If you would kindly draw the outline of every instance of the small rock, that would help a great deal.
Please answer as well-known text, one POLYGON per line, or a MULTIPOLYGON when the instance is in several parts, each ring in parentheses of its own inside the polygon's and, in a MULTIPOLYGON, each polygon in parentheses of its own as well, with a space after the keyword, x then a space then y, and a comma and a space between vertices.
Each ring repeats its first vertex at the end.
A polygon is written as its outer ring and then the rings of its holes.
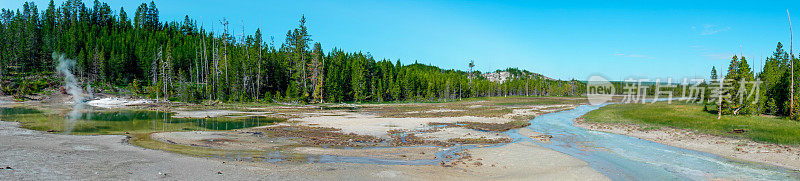
POLYGON ((732 133, 744 133, 748 131, 749 130, 743 129, 734 129, 733 128, 732 133))
POLYGON ((9 166, 8 166, 4 168, 10 170, 13 168, 9 166))
POLYGON ((223 173, 220 171, 217 172, 218 175, 222 175, 223 173))

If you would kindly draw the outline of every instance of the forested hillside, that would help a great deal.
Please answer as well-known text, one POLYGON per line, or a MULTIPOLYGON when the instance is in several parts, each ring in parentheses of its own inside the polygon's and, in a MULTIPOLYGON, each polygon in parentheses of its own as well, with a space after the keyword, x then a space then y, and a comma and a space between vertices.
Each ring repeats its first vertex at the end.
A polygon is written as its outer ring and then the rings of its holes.
POLYGON ((0 22, 0 93, 19 97, 40 92, 48 88, 58 88, 61 82, 54 70, 55 64, 53 53, 64 54, 78 63, 74 71, 85 87, 93 87, 92 91, 115 92, 149 96, 153 98, 192 102, 211 100, 226 102, 273 101, 302 103, 361 101, 436 101, 471 97, 517 95, 556 96, 581 95, 586 85, 575 80, 567 81, 554 80, 541 76, 516 76, 505 82, 491 82, 480 76, 480 72, 449 70, 417 63, 405 65, 399 61, 375 58, 368 53, 343 51, 337 48, 325 53, 322 42, 313 42, 305 17, 299 15, 298 27, 286 32, 284 42, 265 41, 260 30, 250 33, 231 33, 229 22, 223 17, 215 26, 223 28, 217 32, 208 30, 187 15, 182 22, 164 22, 159 20, 159 11, 155 3, 141 4, 130 18, 123 8, 116 9, 96 0, 89 6, 80 0, 70 0, 58 6, 51 1, 42 11, 32 2, 25 3, 21 9, 13 10, 3 9, 0 22))

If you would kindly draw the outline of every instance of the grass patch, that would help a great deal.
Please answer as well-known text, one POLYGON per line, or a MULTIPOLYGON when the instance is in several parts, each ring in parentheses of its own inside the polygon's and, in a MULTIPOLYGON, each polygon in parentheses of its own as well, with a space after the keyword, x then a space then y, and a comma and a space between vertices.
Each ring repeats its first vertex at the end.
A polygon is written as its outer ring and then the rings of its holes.
POLYGON ((609 105, 590 112, 583 116, 586 122, 590 122, 624 124, 635 124, 646 128, 667 126, 682 129, 689 129, 714 135, 721 136, 750 139, 755 141, 771 143, 796 145, 800 145, 800 122, 779 118, 760 116, 724 116, 718 120, 717 115, 702 111, 702 105, 683 103, 677 103, 669 104, 661 102, 653 104, 619 104, 609 105), (746 131, 742 133, 735 133, 737 129, 746 131))

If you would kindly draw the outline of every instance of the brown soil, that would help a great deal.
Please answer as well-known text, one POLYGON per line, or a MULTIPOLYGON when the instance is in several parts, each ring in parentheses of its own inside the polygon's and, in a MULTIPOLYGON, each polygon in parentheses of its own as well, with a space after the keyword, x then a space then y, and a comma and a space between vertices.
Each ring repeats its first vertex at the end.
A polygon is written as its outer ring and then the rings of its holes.
POLYGON ((288 137, 301 138, 300 142, 304 144, 323 146, 341 146, 352 147, 373 146, 384 141, 385 140, 374 136, 364 135, 360 135, 352 133, 342 133, 341 129, 322 127, 300 126, 295 126, 284 125, 278 126, 257 128, 251 129, 254 131, 260 131, 272 137, 288 137))
POLYGON ((482 131, 491 131, 502 132, 514 129, 526 127, 531 125, 531 123, 527 121, 517 120, 519 121, 513 121, 505 123, 495 123, 473 122, 469 122, 447 123, 429 123, 429 125, 443 125, 457 127, 462 127, 482 131))
POLYGON ((447 141, 453 143, 470 144, 492 144, 505 143, 509 143, 513 141, 512 139, 506 138, 487 139, 485 138, 452 138, 447 141))

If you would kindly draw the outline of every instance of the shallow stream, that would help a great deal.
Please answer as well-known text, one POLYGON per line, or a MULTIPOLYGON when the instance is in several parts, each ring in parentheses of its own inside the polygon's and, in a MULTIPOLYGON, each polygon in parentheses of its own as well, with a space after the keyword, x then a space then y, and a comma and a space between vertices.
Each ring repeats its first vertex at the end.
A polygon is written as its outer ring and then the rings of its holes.
MULTIPOLYGON (((574 109, 560 112, 541 115, 531 121, 532 125, 524 129, 528 129, 545 134, 554 135, 550 143, 536 143, 541 146, 553 149, 588 162, 592 167, 614 180, 708 180, 721 179, 744 180, 800 180, 800 172, 790 170, 775 166, 771 166, 755 163, 745 163, 706 153, 669 146, 628 136, 588 130, 573 125, 573 120, 585 114, 602 106, 595 106, 581 105, 574 109)), ((523 141, 530 140, 530 138, 517 134, 515 129, 507 133, 516 139, 514 140, 523 141)))
MULTIPOLYGON (((515 142, 528 141, 576 157, 589 163, 591 167, 599 171, 613 180, 715 180, 719 179, 728 180, 800 180, 800 172, 758 163, 747 163, 733 160, 707 153, 679 148, 627 136, 584 129, 573 125, 573 120, 604 105, 598 106, 581 105, 574 109, 541 115, 530 121, 531 125, 523 129, 529 129, 543 134, 554 135, 550 142, 539 142, 518 133, 518 129, 504 132, 513 138, 515 142)), ((462 150, 476 148, 475 146, 456 145, 450 149, 437 153, 438 159, 432 160, 392 160, 358 157, 323 156, 317 161, 324 162, 336 162, 413 165, 426 164, 439 164, 448 155, 455 157, 454 153, 462 150)), ((505 143, 491 146, 496 147, 509 144, 505 143)))
MULTIPOLYGON (((590 166, 614 180, 706 180, 721 179, 744 180, 800 180, 800 172, 757 163, 744 163, 707 153, 683 149, 627 136, 588 130, 573 125, 573 120, 602 106, 581 105, 574 109, 541 115, 530 121, 531 125, 525 128, 544 134, 553 135, 551 141, 546 143, 535 141, 512 130, 504 132, 518 142, 528 141, 575 157, 588 162, 590 166)), ((140 111, 123 110, 113 111, 88 112, 82 116, 73 133, 84 134, 120 134, 129 131, 145 131, 230 130, 265 125, 280 121, 273 118, 261 117, 235 118, 206 118, 198 119, 172 118, 172 113, 153 111, 140 111)), ((457 152, 478 147, 473 145, 457 145, 436 153, 436 159, 422 160, 398 160, 367 157, 352 157, 325 155, 308 156, 306 161, 320 163, 335 162, 398 165, 432 165, 458 158, 457 152)), ((63 119, 63 114, 51 113, 29 108, 0 108, 0 119, 13 121, 28 122, 27 127, 36 130, 45 130, 62 127, 63 121, 51 121, 63 119)), ((265 153, 263 161, 278 162, 283 158, 281 151, 265 153)), ((218 157, 225 159, 248 160, 241 155, 232 154, 218 157)), ((350 149, 382 149, 398 147, 377 147, 375 148, 347 148, 350 149)), ((495 148, 509 143, 490 145, 495 148)))

